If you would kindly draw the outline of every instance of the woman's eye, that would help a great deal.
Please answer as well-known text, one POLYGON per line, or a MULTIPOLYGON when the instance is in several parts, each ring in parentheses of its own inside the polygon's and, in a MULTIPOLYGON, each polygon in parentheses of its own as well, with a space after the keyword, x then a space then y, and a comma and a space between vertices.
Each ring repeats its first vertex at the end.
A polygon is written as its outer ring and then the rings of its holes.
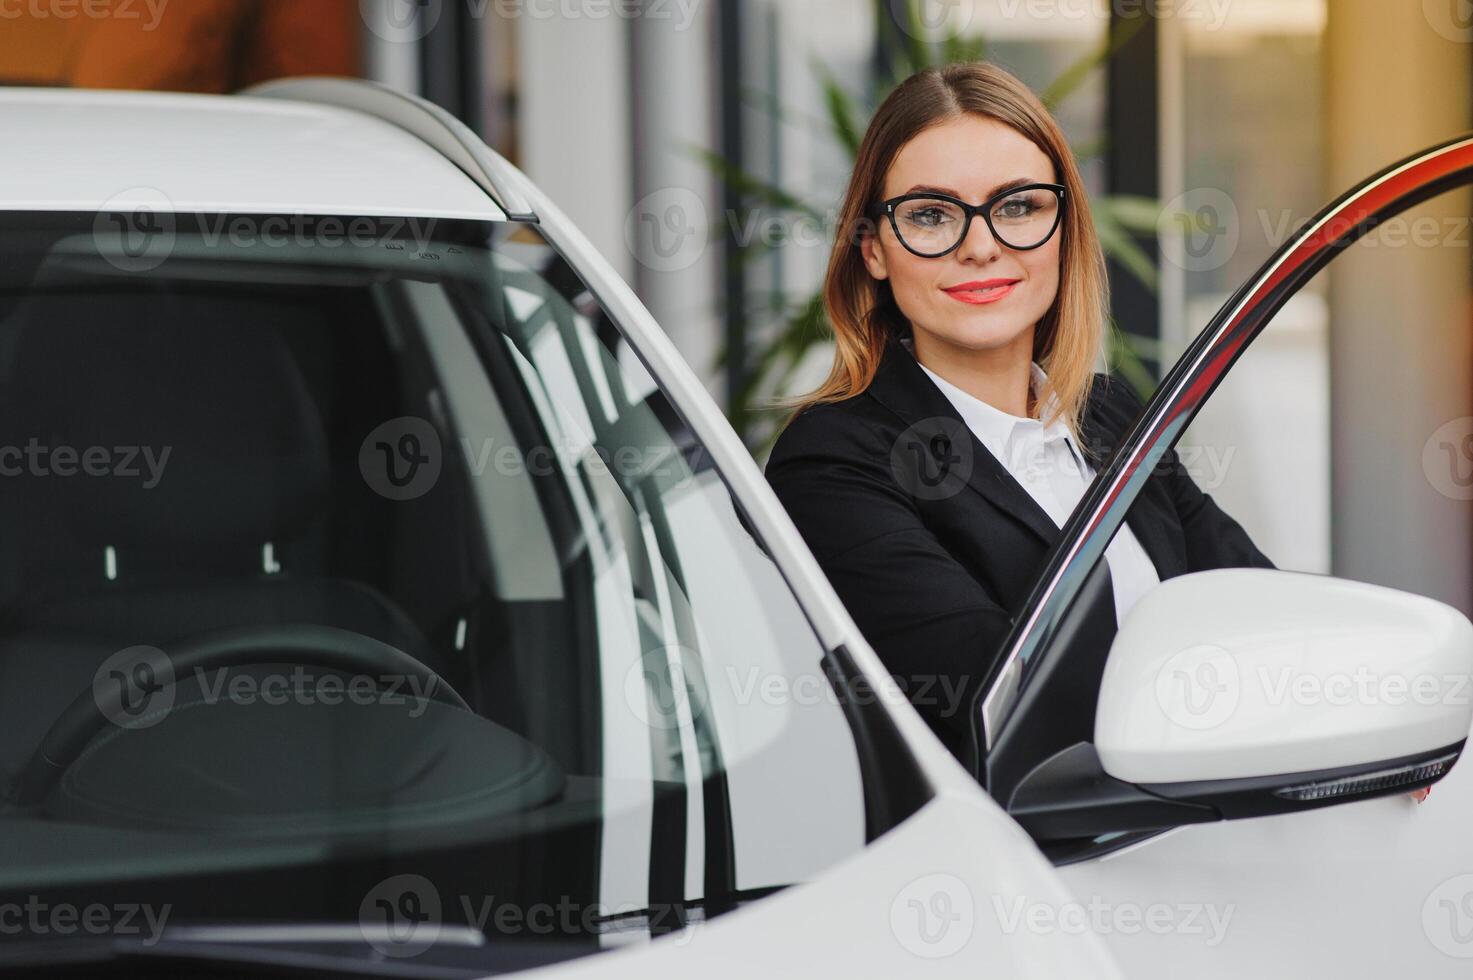
POLYGON ((1026 217, 1038 209, 1032 202, 1024 198, 1007 200, 999 207, 996 213, 999 217, 1010 218, 1017 218, 1026 217))
POLYGON ((942 210, 937 208, 924 208, 911 212, 910 219, 913 223, 926 227, 934 227, 940 224, 947 217, 942 210))

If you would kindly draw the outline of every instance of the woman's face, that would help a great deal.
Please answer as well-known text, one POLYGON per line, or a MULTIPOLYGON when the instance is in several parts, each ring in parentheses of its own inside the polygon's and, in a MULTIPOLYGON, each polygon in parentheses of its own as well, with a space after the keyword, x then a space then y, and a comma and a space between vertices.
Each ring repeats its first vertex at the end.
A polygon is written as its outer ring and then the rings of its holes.
MULTIPOLYGON (((880 217, 876 235, 865 234, 861 245, 868 272, 877 279, 889 279, 899 310, 908 318, 919 341, 923 339, 970 350, 999 350, 1017 345, 1031 354, 1033 329, 1055 300, 1059 283, 1062 224, 1043 246, 1027 251, 1014 250, 996 240, 980 214, 971 223, 964 241, 954 251, 938 258, 923 258, 908 251, 897 239, 888 218, 880 217), (1006 279, 1013 284, 1000 290, 957 294, 954 286, 1006 279)), ((881 201, 917 192, 937 191, 977 206, 1014 181, 1057 182, 1052 162, 1037 146, 1008 125, 985 117, 969 115, 933 126, 912 138, 895 158, 885 179, 881 201)))

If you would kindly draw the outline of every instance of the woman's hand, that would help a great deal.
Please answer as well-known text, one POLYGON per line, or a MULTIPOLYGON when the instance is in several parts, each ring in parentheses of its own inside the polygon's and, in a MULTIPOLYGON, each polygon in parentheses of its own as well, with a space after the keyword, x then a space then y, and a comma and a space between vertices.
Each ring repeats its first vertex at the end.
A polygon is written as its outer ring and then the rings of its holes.
POLYGON ((1413 791, 1409 794, 1418 804, 1424 801, 1430 793, 1430 786, 1413 791))

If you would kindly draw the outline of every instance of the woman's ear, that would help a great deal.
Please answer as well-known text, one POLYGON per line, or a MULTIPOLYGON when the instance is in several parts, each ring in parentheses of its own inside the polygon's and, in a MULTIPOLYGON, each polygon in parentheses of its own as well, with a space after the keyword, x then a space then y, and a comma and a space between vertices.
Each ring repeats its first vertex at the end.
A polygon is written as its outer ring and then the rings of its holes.
POLYGON ((861 231, 860 246, 865 264, 873 279, 882 280, 889 278, 884 253, 878 242, 879 226, 870 226, 861 231))

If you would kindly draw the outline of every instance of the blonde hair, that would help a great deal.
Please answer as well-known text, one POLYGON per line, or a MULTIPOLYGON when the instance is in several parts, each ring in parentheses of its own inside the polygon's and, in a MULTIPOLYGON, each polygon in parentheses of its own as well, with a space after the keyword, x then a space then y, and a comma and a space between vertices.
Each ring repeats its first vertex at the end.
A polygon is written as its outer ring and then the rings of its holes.
POLYGON ((883 193, 883 181, 895 157, 910 139, 929 127, 972 113, 1008 124, 1039 147, 1052 161, 1065 192, 1059 288, 1054 302, 1035 327, 1033 358, 1047 373, 1049 391, 1042 392, 1037 405, 1047 405, 1050 392, 1058 400, 1046 423, 1062 418, 1076 437, 1101 349, 1108 306, 1108 285, 1104 257, 1092 221, 1077 163, 1056 121, 1035 94, 1013 74, 995 64, 978 61, 922 70, 899 84, 882 103, 864 134, 838 217, 838 232, 823 286, 823 300, 837 346, 829 377, 811 393, 775 402, 776 406, 794 408, 789 419, 811 405, 843 400, 862 393, 874 379, 888 336, 904 337, 912 328, 895 303, 889 282, 872 278, 863 262, 860 233, 878 228, 865 212, 883 193))

